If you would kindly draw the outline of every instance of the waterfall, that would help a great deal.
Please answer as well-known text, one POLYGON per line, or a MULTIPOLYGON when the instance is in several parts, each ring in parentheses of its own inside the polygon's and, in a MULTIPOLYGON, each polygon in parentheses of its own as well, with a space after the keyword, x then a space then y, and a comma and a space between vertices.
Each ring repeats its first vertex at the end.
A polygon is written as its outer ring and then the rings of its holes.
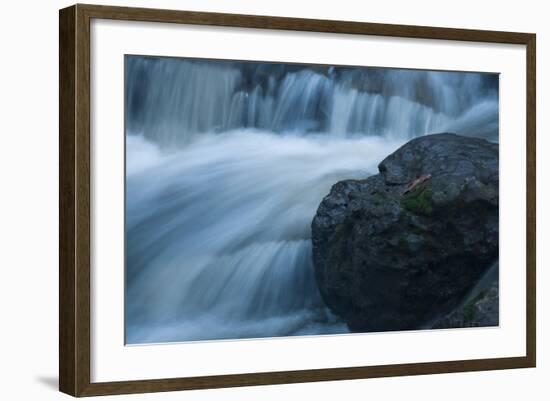
POLYGON ((491 74, 436 72, 371 68, 333 67, 284 64, 127 56, 125 63, 126 95, 126 281, 125 304, 126 343, 142 343, 348 332, 346 326, 327 311, 318 294, 311 259, 310 224, 319 203, 337 180, 358 179, 376 173, 377 163, 409 139, 427 133, 448 131, 498 140, 498 76, 491 74))

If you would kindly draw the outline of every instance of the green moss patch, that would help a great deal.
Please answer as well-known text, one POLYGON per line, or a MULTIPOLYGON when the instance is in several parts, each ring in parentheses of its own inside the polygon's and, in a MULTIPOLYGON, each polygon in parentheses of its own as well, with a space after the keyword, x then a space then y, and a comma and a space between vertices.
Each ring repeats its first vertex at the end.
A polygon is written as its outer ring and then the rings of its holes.
POLYGON ((401 200, 401 206, 408 211, 417 214, 430 214, 433 210, 432 193, 431 189, 427 188, 420 188, 412 191, 404 195, 401 200))

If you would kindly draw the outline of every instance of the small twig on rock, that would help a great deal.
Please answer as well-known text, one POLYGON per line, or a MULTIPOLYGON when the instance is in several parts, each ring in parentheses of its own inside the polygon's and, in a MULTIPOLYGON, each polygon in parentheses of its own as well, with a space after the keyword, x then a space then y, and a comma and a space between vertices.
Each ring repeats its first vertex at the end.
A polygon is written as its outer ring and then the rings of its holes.
POLYGON ((404 195, 408 193, 414 189, 414 188, 423 183, 431 179, 431 174, 424 174, 419 177, 408 184, 407 188, 403 191, 402 195, 404 195))

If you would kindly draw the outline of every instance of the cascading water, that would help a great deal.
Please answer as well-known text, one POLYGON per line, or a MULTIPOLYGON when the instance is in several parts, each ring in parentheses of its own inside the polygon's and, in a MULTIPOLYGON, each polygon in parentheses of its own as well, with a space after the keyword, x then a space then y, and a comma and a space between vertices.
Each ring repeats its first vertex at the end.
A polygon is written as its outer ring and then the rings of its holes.
POLYGON ((125 310, 127 343, 135 343, 337 333, 347 332, 346 326, 327 311, 318 294, 311 260, 310 223, 320 202, 336 181, 365 177, 376 172, 376 164, 402 144, 415 136, 444 131, 498 140, 498 76, 491 74, 435 72, 370 68, 333 67, 126 56, 126 295, 125 310))

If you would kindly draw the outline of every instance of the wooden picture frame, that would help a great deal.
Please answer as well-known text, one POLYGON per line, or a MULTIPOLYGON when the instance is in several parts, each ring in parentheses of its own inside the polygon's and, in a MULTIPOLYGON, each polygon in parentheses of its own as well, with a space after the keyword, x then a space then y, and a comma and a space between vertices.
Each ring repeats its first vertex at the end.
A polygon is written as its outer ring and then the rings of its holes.
POLYGON ((536 34, 352 22, 244 15, 86 5, 79 4, 60 10, 59 20, 60 33, 59 108, 60 137, 59 148, 60 154, 59 177, 60 181, 59 222, 60 226, 59 249, 60 261, 59 318, 59 391, 75 396, 87 396, 213 388, 367 378, 535 367, 536 359, 535 198, 535 133, 536 107, 535 103, 536 45, 536 34), (233 27, 400 37, 526 45, 527 99, 526 139, 527 143, 527 214, 526 241, 527 257, 525 263, 526 285, 526 356, 512 357, 388 365, 222 375, 218 376, 187 377, 113 382, 91 382, 90 375, 91 354, 90 313, 90 174, 90 23, 91 19, 101 19, 233 27))

